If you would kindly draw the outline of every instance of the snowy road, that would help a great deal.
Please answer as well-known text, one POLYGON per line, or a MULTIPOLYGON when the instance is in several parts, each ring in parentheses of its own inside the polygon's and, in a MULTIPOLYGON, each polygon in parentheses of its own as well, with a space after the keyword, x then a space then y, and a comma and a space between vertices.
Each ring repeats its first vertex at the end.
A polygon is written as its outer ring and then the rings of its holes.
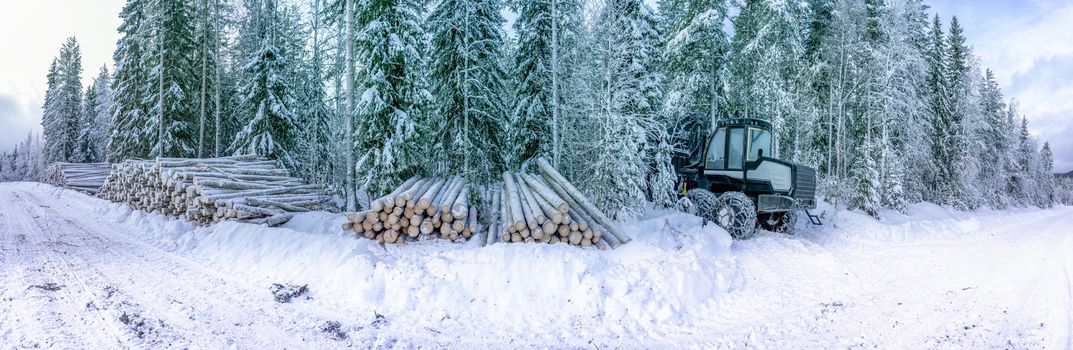
POLYGON ((337 233, 337 223, 297 219, 291 228, 269 229, 234 222, 203 229, 66 191, 35 184, 0 184, 0 348, 335 348, 339 347, 440 348, 562 347, 575 348, 756 348, 1073 349, 1073 208, 995 212, 957 213, 926 205, 913 206, 908 216, 892 214, 884 224, 847 211, 793 237, 766 232, 750 242, 730 242, 722 230, 702 226, 689 215, 663 213, 626 227, 636 241, 609 253, 560 246, 500 245, 483 248, 439 242, 385 248, 337 233), (311 298, 288 304, 275 303, 267 288, 276 281, 309 284, 311 298), (338 331, 325 329, 331 320, 341 322, 338 331))
POLYGON ((31 347, 104 349, 122 347, 215 348, 237 345, 247 348, 311 348, 335 344, 325 337, 311 332, 316 327, 306 327, 313 319, 300 309, 279 306, 266 297, 267 292, 213 271, 184 258, 137 241, 128 230, 101 222, 90 213, 66 210, 62 203, 50 202, 47 192, 26 191, 4 186, 0 191, 0 300, 0 347, 31 347))

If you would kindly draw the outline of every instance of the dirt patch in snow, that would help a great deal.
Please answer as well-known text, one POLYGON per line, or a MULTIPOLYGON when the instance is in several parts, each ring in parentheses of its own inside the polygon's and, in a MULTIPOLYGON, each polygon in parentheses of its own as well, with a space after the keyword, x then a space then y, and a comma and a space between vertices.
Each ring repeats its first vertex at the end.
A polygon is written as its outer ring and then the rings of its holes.
POLYGON ((320 331, 329 335, 332 339, 339 340, 343 340, 348 338, 348 336, 342 328, 342 324, 337 321, 326 321, 318 327, 320 331))
POLYGON ((289 303, 296 298, 302 296, 308 292, 308 285, 279 284, 277 283, 271 286, 270 290, 273 295, 276 302, 283 303, 289 303))
POLYGON ((59 285, 53 282, 48 282, 41 285, 32 285, 28 287, 28 289, 37 288, 46 291, 52 292, 61 290, 66 285, 59 285))

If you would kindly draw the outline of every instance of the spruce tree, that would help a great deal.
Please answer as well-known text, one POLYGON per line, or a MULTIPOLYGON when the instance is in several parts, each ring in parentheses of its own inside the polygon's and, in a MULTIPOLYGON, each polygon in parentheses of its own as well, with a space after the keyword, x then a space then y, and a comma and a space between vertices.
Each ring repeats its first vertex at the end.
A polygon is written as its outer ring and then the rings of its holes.
POLYGON ((147 64, 146 80, 142 81, 142 99, 147 115, 144 134, 153 135, 149 154, 153 156, 176 157, 192 157, 197 155, 197 122, 194 111, 198 88, 197 69, 200 63, 197 59, 197 45, 195 39, 194 6, 183 0, 152 0, 146 11, 145 27, 140 28, 147 37, 143 58, 147 64))
POLYGON ((247 9, 251 15, 250 21, 240 35, 244 36, 247 42, 258 43, 245 57, 245 64, 239 94, 243 100, 243 114, 249 117, 241 122, 244 126, 236 134, 230 148, 236 154, 256 154, 280 160, 289 167, 294 167, 292 155, 296 122, 292 107, 295 102, 291 84, 286 73, 286 60, 279 45, 282 41, 281 36, 276 27, 281 20, 280 9, 274 0, 261 0, 247 3, 247 9))
POLYGON ((948 159, 939 165, 947 168, 946 173, 950 175, 948 186, 951 203, 963 209, 970 209, 978 206, 977 188, 974 183, 979 166, 972 147, 970 139, 973 135, 975 118, 972 74, 971 67, 971 52, 957 17, 953 17, 947 39, 949 52, 947 56, 948 61, 946 78, 949 108, 946 121, 942 124, 947 128, 939 132, 945 136, 943 146, 947 151, 948 159))
POLYGON ((862 146, 861 146, 854 165, 851 179, 854 193, 850 202, 851 207, 859 209, 871 216, 878 217, 878 209, 881 207, 879 191, 876 180, 880 178, 879 166, 877 162, 877 156, 880 152, 879 145, 873 140, 866 140, 862 146))
POLYGON ((727 0, 688 1, 684 0, 666 0, 660 2, 659 6, 668 30, 664 46, 667 96, 663 107, 670 124, 674 124, 689 114, 699 114, 707 116, 710 126, 716 120, 722 117, 725 109, 727 58, 729 47, 729 37, 722 27, 729 16, 727 0))
POLYGON ((548 155, 555 163, 562 152, 561 121, 564 110, 562 81, 565 73, 563 68, 567 52, 566 48, 575 41, 580 5, 576 0, 535 0, 519 2, 516 7, 519 17, 514 23, 514 29, 518 34, 517 48, 512 57, 514 92, 514 99, 509 120, 502 136, 509 148, 503 162, 511 168, 537 155, 548 155))
POLYGON ((331 72, 325 72, 325 61, 324 56, 326 44, 329 40, 330 27, 326 24, 323 4, 324 0, 314 0, 310 31, 311 37, 310 48, 311 52, 306 63, 307 78, 297 84, 303 86, 298 92, 302 125, 298 133, 300 135, 298 145, 303 154, 301 158, 303 174, 311 182, 321 184, 332 184, 332 175, 335 169, 334 155, 338 154, 332 137, 335 127, 332 112, 329 108, 325 84, 331 72))
POLYGON ((614 0, 601 9, 592 25, 581 44, 585 48, 584 65, 578 69, 583 75, 581 82, 585 85, 583 111, 586 115, 570 127, 572 136, 568 170, 581 187, 593 196, 598 205, 624 218, 638 214, 647 195, 659 190, 661 194, 671 190, 663 181, 658 189, 650 188, 652 169, 666 171, 665 161, 669 158, 652 150, 657 147, 668 145, 667 139, 654 138, 650 132, 664 127, 659 121, 662 94, 657 82, 662 79, 656 68, 660 63, 654 53, 662 40, 655 28, 657 21, 650 9, 637 0, 614 0))
MULTIPOLYGON (((787 118, 793 114, 798 116, 807 111, 802 107, 797 74, 803 70, 801 58, 804 53, 804 39, 800 19, 807 8, 806 4, 795 2, 773 2, 757 0, 748 0, 738 16, 733 21, 735 35, 731 42, 729 107, 733 116, 763 119, 771 122, 779 140, 793 140, 798 131, 793 123, 787 123, 787 118)), ((797 149, 791 141, 779 144, 779 153, 792 159, 797 149)))
POLYGON ((980 178, 980 186, 985 192, 983 196, 987 204, 995 208, 1004 208, 1008 205, 1005 186, 1007 181, 1006 156, 1009 147, 1008 136, 1008 127, 1006 117, 1006 106, 1003 99, 1001 90, 992 71, 988 69, 985 74, 983 85, 980 92, 980 110, 982 114, 984 124, 980 134, 981 142, 984 146, 984 152, 979 155, 981 167, 980 178))
POLYGON ((500 63, 503 43, 502 18, 497 0, 445 0, 438 3, 428 18, 427 27, 431 33, 430 82, 435 100, 430 120, 422 125, 437 126, 429 131, 436 138, 431 152, 445 155, 446 165, 435 167, 435 172, 459 173, 471 181, 488 182, 499 176, 502 160, 498 157, 502 144, 498 137, 505 122, 507 111, 502 100, 505 91, 502 85, 506 77, 500 63))
MULTIPOLYGON (((59 85, 59 58, 53 58, 46 77, 47 82, 44 103, 42 107, 42 122, 43 135, 46 139, 53 140, 61 140, 63 136, 62 130, 63 124, 59 114, 57 105, 59 85)), ((61 153, 59 142, 46 142, 44 152, 47 160, 61 153)))
POLYGON ((953 159, 950 153, 951 149, 946 144, 948 131, 952 127, 950 123, 949 96, 947 89, 948 85, 946 81, 948 60, 946 59, 947 49, 941 20, 937 15, 933 18, 930 34, 930 40, 927 55, 929 66, 928 86, 932 97, 929 136, 932 150, 931 154, 932 166, 928 169, 934 169, 927 177, 927 182, 933 193, 923 199, 945 204, 951 204, 953 195, 950 180, 953 176, 950 172, 953 159))
POLYGON ((94 124, 96 110, 99 104, 96 91, 94 88, 95 83, 87 87, 83 97, 82 111, 80 115, 80 135, 78 139, 78 144, 79 152, 82 156, 81 161, 89 163, 99 161, 98 153, 95 147, 96 145, 93 141, 93 135, 96 131, 96 127, 94 124))
POLYGON ((111 89, 113 93, 112 120, 108 134, 108 162, 118 162, 131 157, 149 157, 149 145, 152 134, 146 128, 148 115, 145 107, 143 87, 148 80, 146 61, 149 57, 150 46, 147 37, 149 25, 147 20, 148 0, 129 0, 121 11, 120 16, 123 21, 119 28, 120 36, 113 57, 115 64, 115 71, 111 81, 111 89))
POLYGON ((1040 201, 1041 207, 1048 208, 1052 207, 1055 202, 1055 176, 1053 172, 1053 154, 1048 142, 1045 142, 1040 152, 1040 165, 1038 173, 1038 179, 1040 190, 1040 201))
POLYGON ((361 3, 356 10, 357 37, 356 42, 357 58, 362 64, 358 73, 361 96, 357 106, 357 125, 354 132, 355 146, 358 151, 356 169, 358 190, 377 197, 388 192, 414 173, 423 160, 423 156, 416 123, 421 120, 420 98, 427 93, 421 85, 424 61, 419 47, 423 34, 420 25, 420 5, 412 0, 375 0, 361 3))
POLYGON ((62 46, 59 57, 54 63, 54 68, 50 68, 49 79, 50 87, 46 93, 45 116, 42 121, 46 142, 44 160, 49 163, 54 162, 81 162, 83 157, 79 150, 79 140, 81 125, 82 104, 81 61, 81 52, 75 37, 70 37, 62 46))

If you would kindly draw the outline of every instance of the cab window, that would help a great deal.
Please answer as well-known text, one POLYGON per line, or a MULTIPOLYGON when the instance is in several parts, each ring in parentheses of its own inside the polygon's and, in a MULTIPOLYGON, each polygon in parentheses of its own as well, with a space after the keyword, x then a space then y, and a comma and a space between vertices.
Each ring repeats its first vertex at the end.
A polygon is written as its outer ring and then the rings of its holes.
POLYGON ((724 169, 725 159, 724 155, 725 151, 726 129, 725 127, 723 128, 719 128, 709 142, 709 148, 707 151, 707 164, 706 168, 709 169, 719 170, 724 169))
POLYGON ((744 148, 745 144, 744 139, 744 128, 731 128, 729 134, 729 148, 727 153, 728 163, 727 169, 742 169, 744 154, 744 148))
POLYGON ((747 161, 753 161, 758 159, 761 155, 765 157, 774 157, 772 150, 772 140, 770 132, 756 128, 749 128, 749 143, 747 161))
POLYGON ((696 129, 689 134, 689 151, 690 153, 689 164, 697 164, 703 162, 705 141, 705 137, 709 136, 704 128, 694 128, 696 129))

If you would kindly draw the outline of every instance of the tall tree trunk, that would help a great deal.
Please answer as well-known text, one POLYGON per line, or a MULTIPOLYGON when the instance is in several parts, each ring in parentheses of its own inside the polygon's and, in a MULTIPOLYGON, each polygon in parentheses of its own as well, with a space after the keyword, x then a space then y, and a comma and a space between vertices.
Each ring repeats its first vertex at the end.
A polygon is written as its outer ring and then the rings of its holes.
MULTIPOLYGON (((313 41, 312 45, 313 55, 313 77, 312 82, 315 84, 322 84, 320 55, 319 26, 321 0, 314 0, 313 23, 313 41)), ((319 120, 311 120, 311 126, 313 134, 309 143, 308 154, 310 177, 314 183, 324 183, 318 177, 320 168, 319 163, 319 159, 317 150, 319 137, 319 120)), ((324 101, 317 100, 312 102, 319 105, 324 101)), ((319 92, 323 84, 317 87, 319 92)), ((321 117, 318 113, 315 118, 321 117)))
POLYGON ((551 124, 553 153, 552 162, 553 166, 558 167, 560 163, 561 145, 559 130, 559 122, 560 110, 558 84, 559 76, 558 45, 558 23, 559 19, 557 10, 558 0, 553 0, 551 9, 552 41, 551 47, 552 101, 552 120, 551 124))
POLYGON ((201 79, 200 102, 199 125, 199 132, 197 156, 199 158, 204 157, 205 126, 206 120, 207 79, 208 33, 208 0, 202 0, 202 52, 201 79))
MULTIPOLYGON (((158 73, 158 123, 158 148, 157 156, 161 157, 165 157, 164 148, 165 128, 164 105, 164 76, 165 70, 164 53, 165 31, 162 24, 161 22, 158 34, 159 45, 159 64, 160 70, 158 73)), ((161 9, 162 13, 164 10, 162 7, 161 9)))
POLYGON ((220 40, 219 36, 220 30, 219 23, 220 13, 219 0, 214 0, 214 8, 216 12, 213 20, 214 26, 213 34, 214 38, 213 43, 215 65, 214 70, 215 74, 214 99, 214 122, 215 126, 214 147, 214 157, 220 157, 222 152, 221 137, 222 133, 221 124, 221 81, 220 79, 221 75, 220 56, 219 44, 220 40))
POLYGON ((353 0, 346 0, 345 5, 344 18, 344 24, 346 28, 345 44, 346 48, 346 83, 347 90, 346 101, 346 111, 344 111, 344 136, 345 158, 344 165, 346 168, 345 191, 346 195, 346 210, 353 212, 356 211, 355 172, 353 161, 354 144, 353 137, 353 128, 354 118, 353 113, 355 109, 355 67, 353 47, 354 33, 352 20, 354 12, 354 8, 353 0))

